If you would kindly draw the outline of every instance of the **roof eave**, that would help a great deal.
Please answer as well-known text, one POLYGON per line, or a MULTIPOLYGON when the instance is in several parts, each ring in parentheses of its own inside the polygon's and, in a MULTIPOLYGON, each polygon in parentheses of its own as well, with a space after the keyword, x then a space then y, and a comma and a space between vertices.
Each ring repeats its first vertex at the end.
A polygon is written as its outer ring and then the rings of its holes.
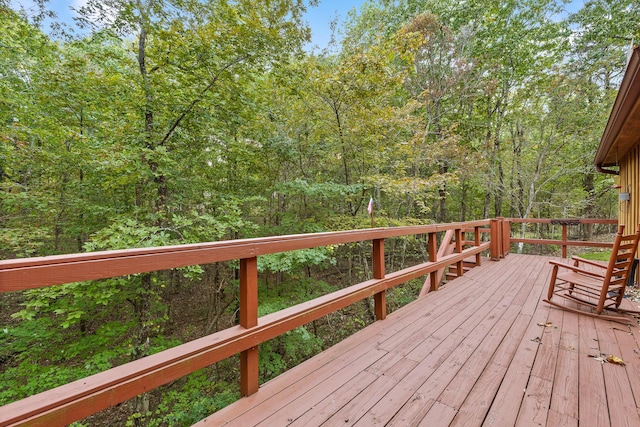
MULTIPOLYGON (((637 78, 640 71, 640 47, 635 47, 632 52, 629 59, 625 73, 602 136, 594 161, 597 171, 605 173, 613 173, 617 174, 619 172, 602 168, 610 166, 616 166, 617 156, 613 162, 609 157, 616 143, 617 138, 637 100, 640 94, 640 78, 637 78)), ((625 153, 620 153, 621 156, 625 153)))

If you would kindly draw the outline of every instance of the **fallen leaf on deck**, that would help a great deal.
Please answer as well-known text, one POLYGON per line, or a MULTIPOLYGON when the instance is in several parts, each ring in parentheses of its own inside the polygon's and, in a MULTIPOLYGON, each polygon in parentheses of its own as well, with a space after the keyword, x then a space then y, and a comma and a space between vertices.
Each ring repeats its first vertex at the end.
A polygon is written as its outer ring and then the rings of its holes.
POLYGON ((541 338, 539 337, 534 337, 536 338, 532 338, 531 341, 538 342, 538 343, 541 342, 541 338))
POLYGON ((553 325, 552 322, 548 322, 544 323, 537 323, 538 326, 549 327, 553 325))
POLYGON ((620 358, 616 356, 612 355, 608 355, 606 360, 610 363, 612 363, 617 364, 621 366, 625 366, 625 362, 620 358))
POLYGON ((588 357, 590 357, 597 361, 598 361, 604 364, 605 363, 612 363, 617 364, 621 366, 625 366, 625 362, 620 358, 611 354, 607 355, 605 353, 601 353, 598 355, 588 355, 588 357))

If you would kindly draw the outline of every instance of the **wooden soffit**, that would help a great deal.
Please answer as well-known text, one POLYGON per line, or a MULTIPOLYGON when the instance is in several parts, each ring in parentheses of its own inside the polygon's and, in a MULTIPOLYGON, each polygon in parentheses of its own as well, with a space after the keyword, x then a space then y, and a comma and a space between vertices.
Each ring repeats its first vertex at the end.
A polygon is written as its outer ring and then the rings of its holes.
POLYGON ((640 47, 635 47, 632 52, 619 90, 598 148, 594 162, 597 168, 616 166, 619 160, 623 158, 630 149, 640 143, 640 47))

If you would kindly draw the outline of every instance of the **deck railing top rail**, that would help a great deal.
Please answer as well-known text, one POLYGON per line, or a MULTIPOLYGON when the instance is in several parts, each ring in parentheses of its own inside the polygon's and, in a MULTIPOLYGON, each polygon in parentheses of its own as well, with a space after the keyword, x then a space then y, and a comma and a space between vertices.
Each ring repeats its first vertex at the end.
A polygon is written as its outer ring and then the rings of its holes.
POLYGON ((169 246, 140 248, 18 259, 0 260, 0 292, 4 292, 126 275, 246 258, 281 252, 362 241, 441 232, 455 229, 488 226, 490 220, 470 221, 472 222, 355 230, 269 237, 169 246))
POLYGON ((542 218, 507 218, 508 221, 514 223, 547 223, 551 224, 555 222, 576 222, 579 224, 602 224, 617 225, 619 220, 615 219, 611 219, 577 218, 570 218, 568 219, 564 218, 560 219, 542 218))

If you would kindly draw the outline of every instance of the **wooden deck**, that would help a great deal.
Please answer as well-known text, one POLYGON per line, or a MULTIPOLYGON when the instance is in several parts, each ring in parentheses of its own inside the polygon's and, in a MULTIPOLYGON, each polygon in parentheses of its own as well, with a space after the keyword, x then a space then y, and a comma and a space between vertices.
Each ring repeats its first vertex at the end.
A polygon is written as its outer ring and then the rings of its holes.
POLYGON ((241 400, 201 421, 197 426, 366 426, 532 426, 640 426, 640 329, 559 310, 541 301, 547 286, 550 270, 547 257, 511 254, 499 262, 488 261, 448 284, 440 290, 417 300, 333 347, 260 387, 257 393, 241 400), (620 356, 627 365, 604 363, 597 359, 602 354, 620 356))

